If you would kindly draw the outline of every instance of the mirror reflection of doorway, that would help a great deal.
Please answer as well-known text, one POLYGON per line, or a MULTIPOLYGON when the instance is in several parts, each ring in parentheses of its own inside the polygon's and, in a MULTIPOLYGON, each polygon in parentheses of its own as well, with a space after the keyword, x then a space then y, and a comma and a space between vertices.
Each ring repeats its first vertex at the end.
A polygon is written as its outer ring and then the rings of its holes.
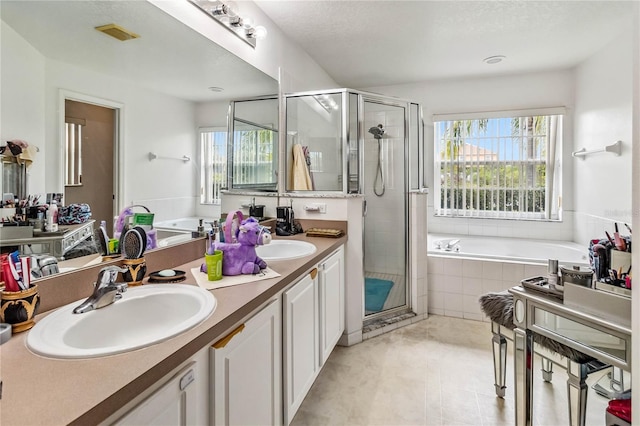
POLYGON ((106 221, 108 234, 112 235, 115 196, 114 185, 114 153, 116 145, 116 119, 117 109, 65 99, 65 125, 66 129, 65 154, 65 192, 63 201, 65 205, 76 203, 85 203, 90 205, 92 217, 98 224, 102 219, 106 221))

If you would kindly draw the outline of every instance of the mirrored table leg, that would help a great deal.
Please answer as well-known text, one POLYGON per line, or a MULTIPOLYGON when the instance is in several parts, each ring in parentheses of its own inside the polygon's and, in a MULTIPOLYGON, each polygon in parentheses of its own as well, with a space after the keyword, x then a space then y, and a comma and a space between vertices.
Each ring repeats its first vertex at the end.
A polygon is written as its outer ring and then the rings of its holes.
POLYGON ((505 337, 500 334, 500 325, 492 321, 492 334, 493 332, 492 341, 493 351, 494 373, 494 381, 495 391, 497 396, 503 398, 505 397, 506 383, 506 369, 507 347, 507 342, 505 337))
POLYGON ((577 363, 567 359, 567 367, 568 379, 567 383, 569 410, 569 421, 571 426, 584 426, 586 423, 586 409, 587 403, 588 387, 586 383, 588 368, 587 364, 577 363))
POLYGON ((533 379, 533 332, 517 328, 514 331, 514 362, 515 372, 514 376, 515 398, 515 413, 517 426, 529 426, 533 424, 532 417, 532 409, 533 397, 532 393, 533 379))

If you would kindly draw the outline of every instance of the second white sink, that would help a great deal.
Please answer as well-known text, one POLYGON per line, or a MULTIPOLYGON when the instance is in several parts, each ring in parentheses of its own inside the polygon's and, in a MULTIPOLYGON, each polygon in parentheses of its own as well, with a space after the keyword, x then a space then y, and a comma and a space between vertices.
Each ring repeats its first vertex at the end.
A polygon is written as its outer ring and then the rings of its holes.
POLYGON ((216 299, 210 292, 199 287, 181 284, 159 284, 129 288, 118 301, 105 307, 81 314, 74 314, 73 309, 83 301, 78 301, 62 307, 37 322, 29 332, 26 341, 28 347, 37 354, 57 358, 89 358, 121 353, 144 347, 170 338, 190 329, 210 316, 216 308, 216 299))
POLYGON ((269 244, 256 247, 256 252, 259 257, 268 262, 270 260, 275 261, 299 258, 313 254, 317 250, 315 245, 307 242, 296 240, 272 240, 269 244))

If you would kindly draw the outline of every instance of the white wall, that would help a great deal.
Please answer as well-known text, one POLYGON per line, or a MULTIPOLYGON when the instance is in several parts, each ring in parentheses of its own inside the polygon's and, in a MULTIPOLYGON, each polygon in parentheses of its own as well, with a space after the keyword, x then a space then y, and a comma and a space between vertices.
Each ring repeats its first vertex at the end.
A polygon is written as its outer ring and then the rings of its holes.
POLYGON ((190 27, 278 81, 282 73, 284 81, 280 82, 286 92, 332 88, 337 86, 334 80, 294 41, 287 38, 284 34, 256 4, 252 1, 241 0, 236 2, 240 16, 252 17, 256 25, 263 25, 269 33, 265 39, 257 40, 257 47, 253 48, 222 26, 216 23, 192 5, 185 1, 148 0, 153 4, 175 17, 190 27))
POLYGON ((32 165, 28 170, 28 193, 43 192, 45 184, 45 170, 44 163, 46 154, 44 121, 38 118, 44 116, 45 100, 44 92, 45 76, 45 61, 42 55, 15 32, 11 27, 0 21, 0 48, 2 68, 0 75, 0 141, 4 144, 7 140, 20 139, 38 147, 40 151, 37 154, 32 165))
MULTIPOLYGON (((426 164, 427 184, 433 189, 433 114, 474 112, 475 111, 501 111, 545 107, 565 106, 568 112, 564 122, 564 131, 563 172, 565 176, 573 176, 573 162, 571 156, 573 138, 572 109, 574 101, 573 74, 569 69, 559 71, 487 78, 432 81, 401 85, 366 88, 365 90, 416 101, 422 105, 425 123, 426 164)), ((452 218, 433 217, 433 193, 429 198, 428 208, 430 232, 550 239, 573 240, 573 208, 571 179, 563 179, 564 213, 563 222, 552 222, 536 223, 535 227, 530 226, 530 222, 503 220, 452 218)))
POLYGON ((577 67, 575 73, 575 105, 574 122, 575 148, 600 149, 619 140, 623 143, 621 156, 618 157, 608 153, 594 154, 582 159, 574 159, 575 204, 575 241, 586 244, 591 238, 605 238, 604 231, 614 232, 613 222, 630 223, 632 216, 632 161, 631 154, 632 150, 633 46, 632 31, 628 30, 577 67))
MULTIPOLYGON (((141 203, 158 212, 157 220, 194 215, 218 216, 220 211, 215 207, 199 205, 198 165, 197 126, 226 125, 226 106, 198 105, 142 89, 124 82, 44 58, 9 27, 2 22, 2 125, 0 135, 4 140, 19 138, 39 146, 41 151, 29 173, 30 193, 60 192, 58 118, 59 88, 124 104, 123 166, 125 179, 124 192, 121 196, 125 204, 141 203), (147 156, 150 150, 164 156, 190 156, 192 161, 185 163, 179 161, 161 160, 148 161, 147 156), (56 166, 44 167, 45 154, 48 162, 56 166), (212 110, 216 111, 215 115, 207 116, 212 110), (46 113, 44 123, 40 118, 46 113)), ((175 10, 178 18, 182 15, 209 29, 216 28, 213 34, 216 42, 276 79, 282 67, 286 69, 291 82, 299 78, 304 83, 296 86, 294 90, 336 86, 326 73, 296 44, 286 39, 277 27, 251 2, 240 2, 259 24, 266 26, 269 32, 267 39, 261 40, 255 50, 218 25, 211 25, 211 20, 186 1, 159 2, 168 10, 175 10)))
POLYGON ((153 92, 120 80, 46 58, 36 51, 9 27, 2 23, 2 139, 21 138, 38 146, 40 150, 29 173, 29 193, 63 192, 59 113, 61 89, 120 104, 124 107, 122 118, 124 129, 121 145, 125 193, 120 195, 126 204, 137 203, 144 204, 157 214, 157 220, 193 214, 195 191, 195 160, 187 163, 175 160, 148 160, 148 152, 153 151, 160 155, 179 157, 186 155, 196 160, 195 144, 194 103, 153 92))

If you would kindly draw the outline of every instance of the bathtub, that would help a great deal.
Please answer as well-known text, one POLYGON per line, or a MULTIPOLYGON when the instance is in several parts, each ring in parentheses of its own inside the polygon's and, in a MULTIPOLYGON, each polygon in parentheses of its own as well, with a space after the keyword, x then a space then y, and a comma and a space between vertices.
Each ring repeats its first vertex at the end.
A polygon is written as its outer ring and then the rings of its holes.
POLYGON ((212 222, 215 220, 210 218, 196 217, 185 217, 187 218, 182 218, 160 221, 154 223, 154 227, 160 230, 168 231, 187 232, 196 232, 199 224, 199 220, 203 219, 203 224, 205 228, 209 228, 211 226, 206 222, 212 222))
POLYGON ((560 265, 571 265, 588 266, 588 247, 571 242, 476 236, 466 236, 442 234, 429 234, 427 241, 428 246, 427 295, 428 312, 432 314, 487 321, 480 308, 478 298, 485 293, 503 291, 520 284, 522 279, 538 276, 547 276, 548 259, 557 259, 560 265))
POLYGON ((588 265, 588 252, 587 247, 571 242, 544 240, 536 240, 496 237, 428 234, 428 254, 436 256, 453 256, 474 259, 505 261, 534 264, 547 264, 549 259, 556 259, 561 264, 574 264, 584 266, 588 265))

